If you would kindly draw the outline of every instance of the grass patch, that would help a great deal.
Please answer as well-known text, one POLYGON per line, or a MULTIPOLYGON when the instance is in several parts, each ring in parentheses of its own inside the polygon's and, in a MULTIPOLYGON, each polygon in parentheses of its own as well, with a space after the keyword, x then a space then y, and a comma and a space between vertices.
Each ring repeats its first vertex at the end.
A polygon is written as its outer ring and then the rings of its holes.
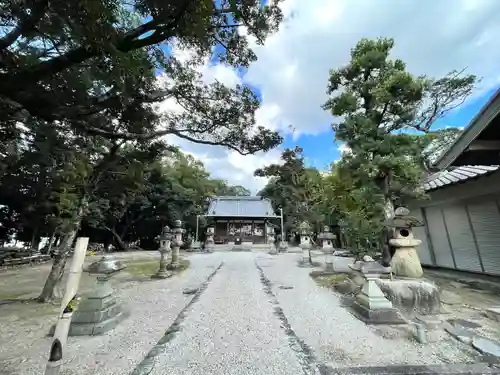
POLYGON ((346 280, 348 276, 347 274, 339 273, 340 274, 326 275, 321 274, 321 271, 315 271, 310 273, 311 276, 318 285, 329 288, 334 288, 336 284, 340 283, 346 280))
POLYGON ((12 291, 10 292, 6 291, 0 293, 0 301, 10 300, 23 299, 19 297, 21 297, 26 296, 32 294, 31 292, 23 291, 12 291))

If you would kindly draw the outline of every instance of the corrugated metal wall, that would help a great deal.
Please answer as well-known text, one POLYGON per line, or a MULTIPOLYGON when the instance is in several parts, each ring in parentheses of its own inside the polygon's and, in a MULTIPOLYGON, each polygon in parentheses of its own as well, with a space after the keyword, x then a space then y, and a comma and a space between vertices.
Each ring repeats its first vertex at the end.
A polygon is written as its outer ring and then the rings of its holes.
POLYGON ((432 265, 440 267, 496 275, 500 275, 500 205, 499 198, 494 196, 472 199, 443 205, 431 206, 412 211, 416 217, 425 219, 426 224, 425 228, 415 230, 416 237, 423 241, 418 251, 423 265, 432 265))

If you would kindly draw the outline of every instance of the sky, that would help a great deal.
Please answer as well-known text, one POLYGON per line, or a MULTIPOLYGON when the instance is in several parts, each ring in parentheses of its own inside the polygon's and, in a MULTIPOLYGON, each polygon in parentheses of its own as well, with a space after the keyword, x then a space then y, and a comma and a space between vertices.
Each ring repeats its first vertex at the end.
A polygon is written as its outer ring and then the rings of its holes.
MULTIPOLYGON (((439 77, 452 70, 467 68, 467 73, 478 75, 482 79, 473 95, 463 105, 440 122, 440 126, 466 126, 497 88, 500 81, 500 49, 497 44, 500 39, 500 0, 308 0, 286 0, 280 3, 286 19, 279 31, 268 38, 263 46, 254 45, 254 51, 259 59, 243 74, 226 65, 214 65, 207 61, 201 69, 207 81, 217 79, 230 87, 240 83, 251 85, 261 97, 261 105, 256 114, 258 124, 280 132, 285 139, 281 146, 268 152, 245 156, 221 147, 199 145, 172 138, 171 141, 203 162, 213 176, 247 188, 255 193, 265 185, 266 179, 253 177, 253 170, 278 161, 283 148, 303 147, 306 164, 326 171, 332 162, 340 157, 343 147, 335 141, 331 126, 333 118, 320 107, 327 100, 326 89, 329 70, 338 68, 348 63, 350 50, 360 38, 391 37, 395 39, 394 57, 404 59, 411 74, 439 77)), ((173 50, 179 55, 188 52, 173 50)))

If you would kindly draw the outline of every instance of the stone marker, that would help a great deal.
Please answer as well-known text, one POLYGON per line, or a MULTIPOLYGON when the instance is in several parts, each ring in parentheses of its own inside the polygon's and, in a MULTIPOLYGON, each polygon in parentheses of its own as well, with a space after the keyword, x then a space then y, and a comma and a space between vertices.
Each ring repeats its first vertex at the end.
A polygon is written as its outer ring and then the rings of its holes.
POLYGON ((182 221, 177 219, 174 223, 174 228, 172 231, 172 238, 171 245, 172 251, 171 253, 172 255, 170 264, 167 265, 167 269, 172 270, 178 269, 180 265, 179 260, 179 252, 180 248, 183 244, 182 235, 184 231, 182 228, 182 221))
POLYGON ((151 278, 164 279, 169 277, 173 274, 167 270, 167 257, 171 250, 170 245, 172 236, 169 227, 165 226, 162 230, 162 234, 160 236, 160 246, 159 251, 161 256, 160 258, 160 262, 158 271, 151 278))
POLYGON ((114 292, 109 282, 110 278, 126 267, 121 261, 112 258, 108 256, 105 256, 100 259, 89 266, 85 271, 97 275, 95 286, 92 291, 83 298, 72 318, 69 334, 70 336, 91 335, 101 335, 116 327, 121 321, 129 315, 129 312, 124 309, 122 305, 117 303, 115 297, 114 292))
POLYGON ((380 263, 374 262, 359 262, 348 266, 355 271, 361 272, 366 279, 360 291, 357 295, 352 305, 354 311, 361 320, 368 324, 407 324, 408 322, 402 315, 398 309, 394 307, 390 301, 386 298, 381 290, 378 286, 376 281, 379 279, 381 274, 391 272, 387 267, 383 267, 380 263))
POLYGON ((425 225, 421 221, 413 217, 409 216, 410 211, 404 207, 399 207, 395 212, 395 218, 384 221, 386 226, 394 228, 393 237, 389 240, 389 244, 396 249, 390 263, 392 271, 396 276, 400 276, 414 278, 419 278, 423 276, 423 272, 418 254, 416 249, 422 242, 415 238, 413 232, 412 228, 425 225))
POLYGON ((205 251, 209 253, 212 253, 214 249, 214 244, 215 246, 214 240, 215 228, 211 226, 210 225, 207 229, 206 234, 205 247, 205 251))
POLYGON ((333 246, 333 242, 337 236, 330 232, 330 228, 324 225, 323 232, 318 235, 318 239, 322 241, 322 250, 325 255, 325 272, 334 272, 333 259, 333 255, 335 250, 333 246))
POLYGON ((275 236, 274 227, 269 225, 267 228, 267 243, 269 247, 269 254, 276 255, 277 253, 277 249, 275 243, 275 236))

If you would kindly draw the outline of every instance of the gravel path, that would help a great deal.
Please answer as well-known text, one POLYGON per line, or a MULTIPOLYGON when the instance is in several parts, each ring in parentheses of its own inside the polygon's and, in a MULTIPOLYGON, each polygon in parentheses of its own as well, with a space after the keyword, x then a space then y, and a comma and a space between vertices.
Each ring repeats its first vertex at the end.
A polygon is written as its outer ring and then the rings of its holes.
POLYGON ((256 255, 251 253, 225 253, 224 264, 200 298, 191 308, 175 337, 157 358, 152 375, 176 374, 203 375, 217 374, 246 375, 302 374, 308 369, 301 352, 295 352, 290 345, 288 337, 269 297, 265 292, 258 270, 254 262, 256 255))
MULTIPOLYGON (((117 297, 126 303, 131 312, 131 316, 125 320, 114 330, 102 336, 86 337, 69 337, 63 373, 67 375, 99 375, 128 374, 144 357, 159 339, 193 297, 193 295, 183 295, 183 288, 198 288, 221 263, 221 258, 218 254, 204 255, 190 255, 190 268, 181 274, 166 280, 159 280, 128 283, 120 289, 117 297)), ((24 319, 15 325, 0 327, 0 374, 43 374, 52 340, 46 336, 50 326, 54 323, 53 319, 39 320, 36 316, 30 319, 24 319)))
POLYGON ((399 337, 388 339, 382 337, 377 327, 368 326, 350 314, 348 310, 342 307, 336 294, 325 288, 319 287, 309 276, 311 269, 297 267, 297 261, 302 254, 282 254, 274 258, 266 254, 258 254, 257 263, 262 269, 266 278, 272 283, 271 291, 275 294, 279 304, 298 337, 312 347, 318 361, 332 368, 348 366, 402 365, 409 364, 419 365, 473 362, 472 358, 466 354, 467 346, 447 336, 440 342, 421 345, 405 337, 399 337))

